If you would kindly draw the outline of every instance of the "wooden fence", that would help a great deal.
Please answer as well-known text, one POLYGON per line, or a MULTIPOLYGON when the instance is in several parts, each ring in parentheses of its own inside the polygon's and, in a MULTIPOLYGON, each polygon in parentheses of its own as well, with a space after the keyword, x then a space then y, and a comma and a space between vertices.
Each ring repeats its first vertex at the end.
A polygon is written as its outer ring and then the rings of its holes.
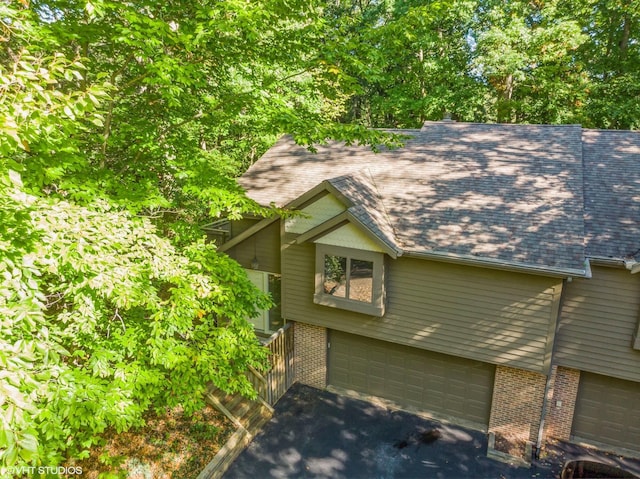
POLYGON ((269 360, 271 366, 268 372, 264 375, 252 368, 249 376, 252 382, 254 387, 262 399, 272 406, 283 396, 295 380, 294 359, 294 329, 290 322, 276 332, 266 341, 265 345, 271 352, 269 360))

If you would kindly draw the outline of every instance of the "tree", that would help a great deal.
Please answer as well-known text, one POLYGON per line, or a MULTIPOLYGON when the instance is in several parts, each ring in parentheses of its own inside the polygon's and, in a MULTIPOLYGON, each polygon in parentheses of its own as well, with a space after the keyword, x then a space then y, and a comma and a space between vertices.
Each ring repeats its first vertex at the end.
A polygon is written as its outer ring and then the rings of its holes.
POLYGON ((241 268, 202 240, 197 224, 203 217, 275 213, 246 199, 233 177, 285 130, 307 143, 334 136, 350 141, 378 142, 384 135, 358 127, 342 127, 333 120, 343 99, 340 82, 325 59, 317 5, 301 2, 194 2, 36 1, 0 3, 0 218, 3 228, 0 239, 0 417, 0 465, 58 464, 67 455, 82 457, 108 426, 123 430, 141 423, 144 411, 179 404, 192 411, 203 404, 202 393, 210 382, 229 392, 255 394, 245 374, 248 367, 264 368, 266 356, 246 319, 271 302, 254 288, 241 268))
POLYGON ((576 56, 583 65, 589 77, 588 94, 585 100, 583 124, 588 127, 624 129, 636 129, 640 127, 640 6, 635 2, 585 0, 578 2, 570 2, 562 7, 569 9, 588 37, 588 41, 583 43, 576 56))
MULTIPOLYGON (((460 119, 475 120, 481 115, 483 102, 483 87, 471 76, 471 45, 466 37, 474 17, 474 2, 466 0, 452 0, 443 2, 405 1, 337 2, 328 12, 329 19, 335 26, 336 35, 349 42, 356 53, 340 61, 346 73, 357 80, 358 92, 350 98, 349 109, 343 117, 344 121, 356 121, 369 126, 415 128, 428 119, 433 120, 441 119, 445 112, 455 112, 460 119)), ((345 49, 336 49, 339 53, 345 49)))
MULTIPOLYGON (((0 273, 3 279, 0 295, 0 463, 4 465, 57 464, 66 452, 80 456, 108 426, 123 430, 141 422, 144 410, 182 403, 189 411, 201 406, 203 390, 210 381, 227 390, 252 394, 252 387, 243 374, 248 365, 264 367, 265 354, 245 319, 270 302, 253 288, 240 268, 200 240, 180 249, 158 235, 150 221, 116 209, 112 203, 97 198, 87 206, 78 205, 59 186, 77 171, 86 175, 95 167, 83 153, 83 137, 90 135, 91 125, 100 124, 99 101, 108 94, 109 85, 96 84, 83 90, 65 90, 64 85, 69 78, 83 78, 84 66, 55 51, 47 52, 38 48, 54 39, 36 25, 29 11, 3 5, 3 28, 13 36, 0 68, 0 118, 5 119, 0 130, 0 218, 4 227, 0 239, 0 273)), ((79 187, 80 173, 69 187, 79 187)))
POLYGON ((461 121, 488 121, 534 123, 581 123, 587 127, 616 128, 637 128, 640 115, 639 91, 640 59, 640 14, 637 3, 593 0, 556 1, 449 0, 444 2, 427 0, 377 0, 367 1, 335 0, 325 12, 327 19, 349 50, 337 48, 337 52, 351 51, 336 62, 345 73, 353 78, 357 91, 349 99, 343 119, 377 127, 418 127, 425 119, 439 120, 446 111, 461 121))
POLYGON ((205 218, 284 213, 257 205, 244 196, 234 179, 282 133, 290 133, 305 146, 331 138, 374 145, 397 144, 399 138, 366 127, 415 127, 450 110, 459 120, 544 123, 579 122, 591 127, 637 128, 640 115, 640 12, 636 3, 595 0, 550 1, 448 0, 214 1, 204 1, 21 0, 0 2, 0 275, 0 464, 55 464, 67 454, 83 454, 107 427, 127 428, 139 423, 145 410, 183 402, 188 410, 198 407, 209 380, 225 390, 253 394, 244 370, 265 365, 265 354, 246 319, 270 302, 253 287, 239 267, 202 240, 199 225, 205 218))
POLYGON ((477 44, 474 60, 475 69, 490 88, 490 119, 499 122, 530 123, 572 123, 579 119, 581 106, 585 99, 584 90, 587 84, 587 76, 581 63, 576 60, 575 52, 587 39, 580 26, 569 14, 561 12, 558 8, 558 2, 490 2, 483 5, 484 16, 474 32, 477 44))

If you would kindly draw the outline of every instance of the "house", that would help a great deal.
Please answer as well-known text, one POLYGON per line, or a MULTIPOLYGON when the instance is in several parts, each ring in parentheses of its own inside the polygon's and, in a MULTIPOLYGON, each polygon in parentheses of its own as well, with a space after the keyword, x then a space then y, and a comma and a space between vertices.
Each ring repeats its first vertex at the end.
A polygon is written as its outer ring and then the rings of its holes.
POLYGON ((230 239, 220 247, 244 266, 255 283, 279 299, 277 308, 254 319, 257 331, 270 332, 286 322, 294 323, 297 377, 304 384, 384 398, 399 406, 538 446, 551 437, 587 443, 630 454, 640 454, 640 247, 640 136, 637 132, 589 130, 573 125, 470 124, 446 121, 425 123, 421 130, 393 130, 409 137, 402 148, 374 153, 368 148, 332 142, 311 153, 285 136, 239 179, 249 196, 265 205, 273 203, 303 212, 290 218, 247 219, 230 224, 230 239))

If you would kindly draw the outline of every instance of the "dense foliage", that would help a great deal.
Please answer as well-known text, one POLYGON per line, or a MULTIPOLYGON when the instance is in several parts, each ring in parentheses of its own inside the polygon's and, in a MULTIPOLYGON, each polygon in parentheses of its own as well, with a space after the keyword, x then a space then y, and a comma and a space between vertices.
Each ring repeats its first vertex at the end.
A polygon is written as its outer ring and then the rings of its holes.
POLYGON ((3 236, 3 255, 0 265, 3 281, 0 299, 1 330, 0 357, 2 368, 2 434, 0 438, 5 464, 36 459, 50 465, 61 461, 61 452, 67 450, 79 457, 109 425, 121 431, 140 423, 147 408, 182 404, 190 411, 203 406, 202 397, 208 381, 226 389, 251 393, 251 387, 243 376, 248 364, 261 369, 264 355, 245 319, 253 313, 254 303, 264 306, 268 299, 258 297, 237 265, 200 241, 178 251, 168 240, 159 237, 150 221, 107 209, 81 207, 65 201, 37 198, 23 194, 18 181, 12 186, 4 185, 8 199, 2 206, 2 216, 9 217, 9 210, 30 218, 14 221, 21 226, 3 236))
POLYGON ((266 355, 246 319, 271 301, 254 288, 239 265, 204 242, 199 226, 205 218, 272 213, 245 198, 233 179, 282 131, 294 133, 302 143, 337 135, 349 141, 373 141, 381 135, 361 127, 343 128, 333 121, 344 99, 334 74, 320 58, 319 11, 303 2, 146 2, 37 0, 0 3, 0 299, 0 466, 57 465, 69 457, 83 457, 108 426, 121 431, 141 423, 144 411, 180 404, 190 411, 202 406, 204 390, 210 382, 227 391, 255 394, 244 373, 249 366, 264 368, 266 355))
POLYGON ((439 120, 447 110, 458 120, 545 123, 581 123, 586 127, 638 128, 640 121, 640 3, 617 0, 445 0, 217 1, 9 0, 0 2, 0 356, 0 465, 56 465, 69 456, 81 457, 107 427, 123 430, 141 423, 144 410, 182 404, 189 410, 199 407, 208 381, 230 391, 253 392, 243 373, 249 365, 261 368, 266 357, 246 319, 270 301, 253 288, 240 267, 202 240, 200 226, 211 218, 274 214, 244 197, 234 180, 282 133, 290 133, 304 145, 330 138, 374 144, 396 141, 369 127, 418 127, 425 119, 439 120))
POLYGON ((440 120, 447 111, 460 121, 530 123, 581 123, 584 127, 634 129, 640 128, 640 3, 620 0, 335 0, 328 17, 345 43, 350 43, 352 55, 339 60, 339 65, 358 85, 358 93, 351 97, 343 119, 374 127, 419 127, 424 120, 440 120))

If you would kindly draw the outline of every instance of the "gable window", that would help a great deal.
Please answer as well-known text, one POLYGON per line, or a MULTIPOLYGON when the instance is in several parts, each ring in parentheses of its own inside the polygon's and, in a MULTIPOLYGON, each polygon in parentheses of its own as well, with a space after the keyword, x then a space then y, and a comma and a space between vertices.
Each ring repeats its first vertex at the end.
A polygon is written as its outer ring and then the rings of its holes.
POLYGON ((384 315, 384 292, 383 269, 384 255, 381 253, 327 245, 317 244, 316 271, 316 289, 314 299, 315 303, 358 312, 380 316, 384 315))

